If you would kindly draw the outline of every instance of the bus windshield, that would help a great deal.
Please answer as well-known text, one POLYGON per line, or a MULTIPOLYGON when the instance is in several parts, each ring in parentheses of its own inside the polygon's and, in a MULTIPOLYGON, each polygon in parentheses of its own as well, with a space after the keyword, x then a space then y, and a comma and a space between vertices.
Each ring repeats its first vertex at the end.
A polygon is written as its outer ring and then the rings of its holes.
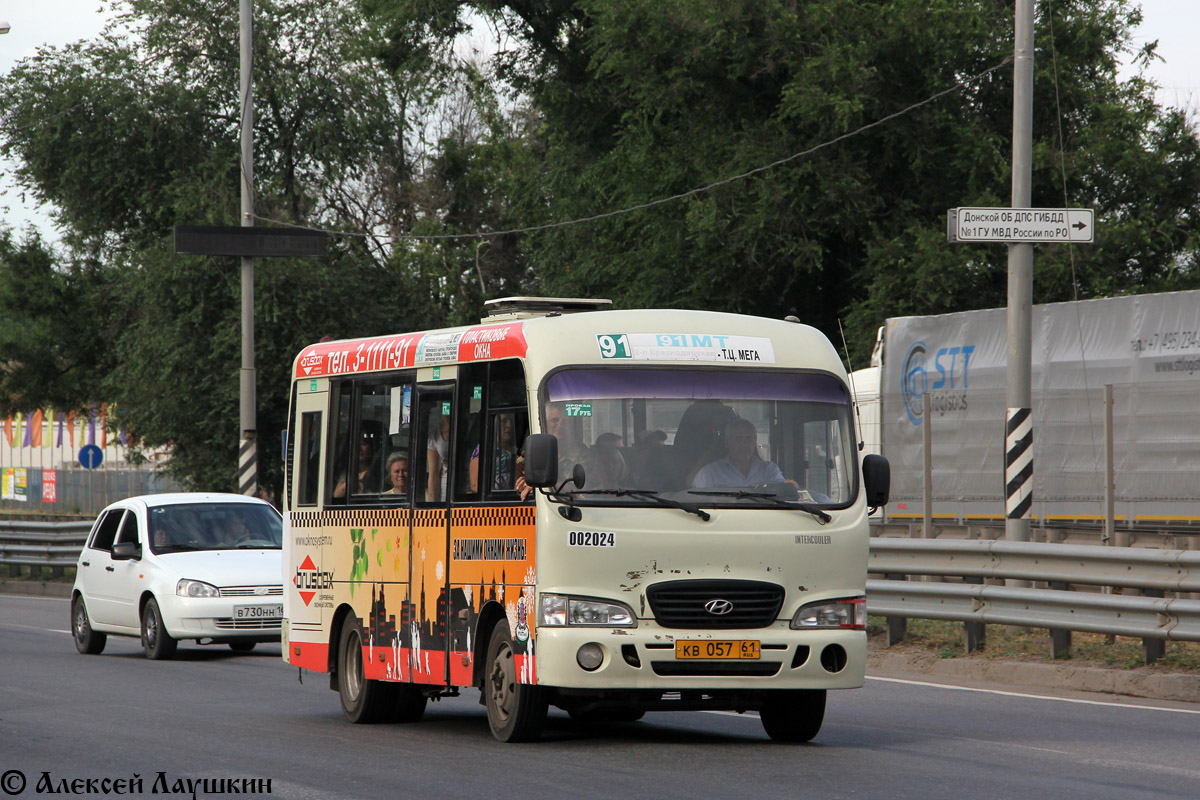
POLYGON ((580 502, 646 505, 665 499, 704 505, 744 505, 776 507, 782 502, 838 507, 852 502, 857 485, 848 393, 842 384, 830 375, 808 372, 604 367, 564 369, 551 375, 544 384, 542 414, 543 430, 559 439, 559 481, 569 479, 575 463, 584 465, 585 479, 582 489, 567 482, 564 491, 575 491, 580 502))

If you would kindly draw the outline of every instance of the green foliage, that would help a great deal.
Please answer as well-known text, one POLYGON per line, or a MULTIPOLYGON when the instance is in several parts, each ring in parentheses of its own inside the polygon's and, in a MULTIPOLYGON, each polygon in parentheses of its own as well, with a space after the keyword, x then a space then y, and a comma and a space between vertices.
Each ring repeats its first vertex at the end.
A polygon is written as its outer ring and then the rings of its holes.
MULTIPOLYGON (((17 179, 40 200, 53 203, 66 234, 67 255, 54 254, 34 238, 17 246, 7 231, 0 242, 0 307, 13 310, 0 329, 6 356, 0 379, 10 404, 76 406, 97 401, 116 403, 114 419, 148 446, 172 446, 170 469, 190 487, 232 489, 237 458, 240 351, 240 265, 235 259, 174 256, 170 236, 176 224, 237 224, 240 197, 237 20, 219 0, 129 0, 117 23, 97 42, 42 52, 3 77, 5 153, 18 160, 17 179)), ((441 76, 393 78, 372 58, 382 40, 351 0, 255 3, 256 208, 260 216, 356 231, 401 230, 418 212, 413 202, 393 192, 393 175, 416 172, 420 159, 408 149, 420 134, 397 108, 429 103, 443 92, 441 76)), ((442 324, 448 307, 441 269, 428 271, 407 251, 390 251, 375 239, 354 235, 331 240, 329 257, 321 262, 263 258, 256 263, 255 290, 258 437, 261 481, 277 492, 281 484, 280 434, 285 426, 291 364, 300 348, 326 335, 336 338, 442 324)))
MULTIPOLYGON (((557 2, 394 0, 388 24, 436 34, 434 19, 455 19, 472 9, 522 46, 507 48, 493 59, 497 74, 530 97, 543 122, 536 144, 541 166, 528 189, 514 193, 526 224, 538 226, 651 203, 638 212, 527 234, 521 243, 548 294, 609 295, 620 305, 702 307, 778 316, 793 312, 835 337, 842 318, 858 362, 864 363, 878 325, 888 316, 1004 305, 1007 257, 1003 246, 949 245, 944 234, 946 208, 962 205, 1007 205, 1010 187, 1012 4, 993 0, 825 0, 805 3, 792 0, 654 0, 557 2), (783 163, 740 180, 721 182, 785 159, 783 163)), ((1141 15, 1128 0, 1066 0, 1037 6, 1033 205, 1096 207, 1102 236, 1094 247, 1039 247, 1034 289, 1037 302, 1200 285, 1197 280, 1196 130, 1180 114, 1156 107, 1146 81, 1117 82, 1116 63, 1141 15)))
POLYGON ((95 399, 95 390, 103 374, 114 365, 106 344, 113 332, 110 322, 90 310, 104 307, 111 290, 112 275, 89 258, 58 264, 54 254, 34 233, 27 234, 20 243, 14 242, 11 231, 0 229, 0 350, 4 355, 0 368, 0 397, 4 398, 5 412, 26 411, 33 407, 80 408, 95 399), (91 328, 81 336, 80 327, 91 328))

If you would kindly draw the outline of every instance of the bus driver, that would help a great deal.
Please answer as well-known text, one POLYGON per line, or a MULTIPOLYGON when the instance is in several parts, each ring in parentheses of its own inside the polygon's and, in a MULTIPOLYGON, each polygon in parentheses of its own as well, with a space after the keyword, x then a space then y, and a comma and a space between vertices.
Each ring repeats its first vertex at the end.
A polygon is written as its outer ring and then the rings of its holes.
POLYGON ((725 457, 707 464, 698 471, 693 481, 692 488, 741 487, 764 483, 786 482, 782 472, 775 463, 764 460, 759 456, 756 427, 749 419, 735 418, 726 425, 725 440, 728 453, 725 457))

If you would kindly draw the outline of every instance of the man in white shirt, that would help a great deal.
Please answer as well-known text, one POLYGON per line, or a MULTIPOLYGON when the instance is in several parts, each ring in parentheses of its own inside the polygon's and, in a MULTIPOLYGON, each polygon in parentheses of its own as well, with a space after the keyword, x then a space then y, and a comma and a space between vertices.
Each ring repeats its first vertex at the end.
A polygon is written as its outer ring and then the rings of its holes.
POLYGON ((763 460, 758 453, 757 430, 749 419, 736 418, 726 426, 725 439, 728 455, 724 458, 707 464, 698 471, 693 481, 693 488, 732 487, 741 487, 764 483, 776 483, 786 481, 780 468, 772 462, 763 460))

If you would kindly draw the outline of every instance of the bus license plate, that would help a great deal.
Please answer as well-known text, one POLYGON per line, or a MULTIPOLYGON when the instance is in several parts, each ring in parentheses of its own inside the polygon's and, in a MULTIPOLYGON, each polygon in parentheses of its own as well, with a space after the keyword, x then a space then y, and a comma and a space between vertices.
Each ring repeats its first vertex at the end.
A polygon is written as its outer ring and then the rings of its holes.
POLYGON ((233 607, 234 619, 239 620, 257 619, 280 618, 283 616, 283 604, 267 604, 265 605, 239 605, 233 607))
POLYGON ((756 640, 678 640, 675 644, 675 658, 680 659, 760 659, 760 642, 756 640))

